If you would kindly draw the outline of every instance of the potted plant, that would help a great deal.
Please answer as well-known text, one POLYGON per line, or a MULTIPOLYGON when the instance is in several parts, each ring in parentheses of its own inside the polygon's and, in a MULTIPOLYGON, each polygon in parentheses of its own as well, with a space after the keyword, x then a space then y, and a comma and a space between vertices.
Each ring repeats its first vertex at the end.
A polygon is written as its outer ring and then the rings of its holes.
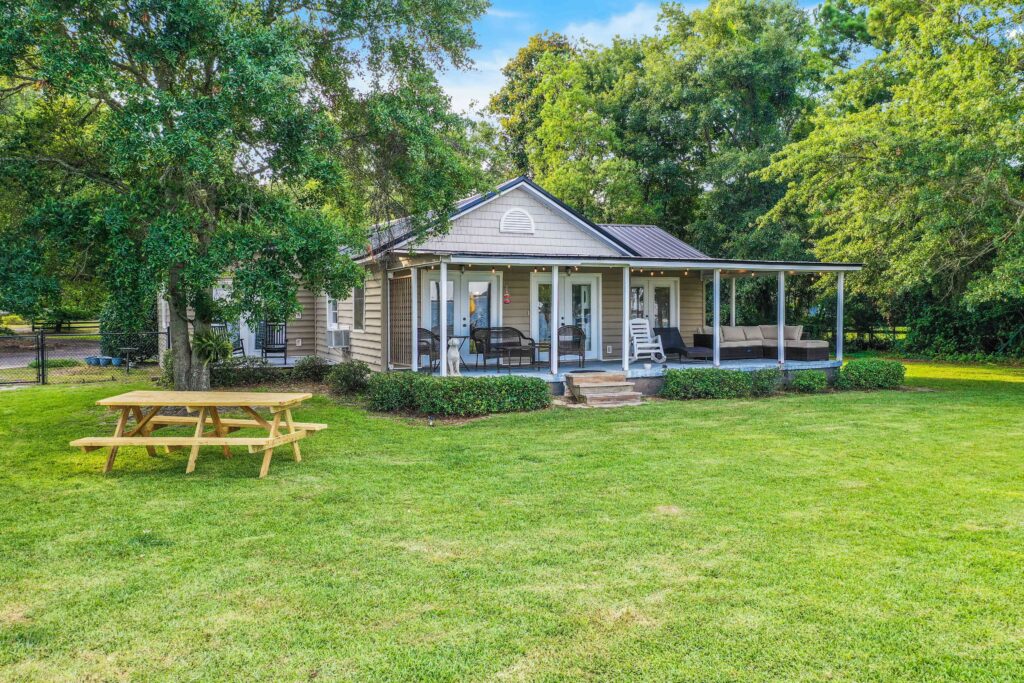
POLYGON ((99 366, 107 366, 111 365, 113 359, 109 356, 98 356, 99 366))
POLYGON ((99 366, 99 360, 97 356, 90 355, 85 357, 85 361, 87 365, 92 366, 99 366))
POLYGON ((113 366, 118 366, 118 367, 122 365, 123 359, 120 357, 112 357, 111 362, 113 366))

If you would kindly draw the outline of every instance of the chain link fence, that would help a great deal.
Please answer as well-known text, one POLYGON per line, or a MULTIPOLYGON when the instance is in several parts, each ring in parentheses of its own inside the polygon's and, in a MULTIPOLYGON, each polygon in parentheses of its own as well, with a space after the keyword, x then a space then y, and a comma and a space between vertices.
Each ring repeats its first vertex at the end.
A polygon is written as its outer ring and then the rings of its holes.
POLYGON ((159 374, 159 352, 161 337, 166 347, 168 340, 167 331, 113 333, 51 333, 40 331, 30 334, 0 335, 0 384, 67 384, 108 381, 123 379, 127 376, 151 377, 159 374))

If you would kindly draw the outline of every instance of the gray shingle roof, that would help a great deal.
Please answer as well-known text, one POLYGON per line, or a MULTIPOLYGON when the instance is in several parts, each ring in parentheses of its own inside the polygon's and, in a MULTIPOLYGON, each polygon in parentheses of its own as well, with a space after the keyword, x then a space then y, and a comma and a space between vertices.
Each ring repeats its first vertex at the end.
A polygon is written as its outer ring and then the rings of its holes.
POLYGON ((655 225, 604 224, 600 224, 601 229, 606 230, 609 234, 635 252, 640 258, 693 259, 705 259, 710 258, 698 250, 655 225))

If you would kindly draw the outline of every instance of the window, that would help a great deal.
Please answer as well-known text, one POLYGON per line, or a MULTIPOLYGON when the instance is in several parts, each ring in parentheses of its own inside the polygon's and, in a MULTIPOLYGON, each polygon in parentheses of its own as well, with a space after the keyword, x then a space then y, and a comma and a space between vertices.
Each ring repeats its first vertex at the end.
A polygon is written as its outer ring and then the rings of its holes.
POLYGON ((505 213, 500 222, 499 228, 500 232, 526 234, 532 234, 535 230, 534 222, 531 216, 527 211, 517 208, 513 208, 505 213))
POLYGON ((327 320, 327 330, 335 330, 339 328, 338 301, 328 296, 326 300, 327 320))
POLYGON ((365 291, 363 287, 355 287, 353 290, 353 329, 362 331, 364 328, 365 306, 365 291))

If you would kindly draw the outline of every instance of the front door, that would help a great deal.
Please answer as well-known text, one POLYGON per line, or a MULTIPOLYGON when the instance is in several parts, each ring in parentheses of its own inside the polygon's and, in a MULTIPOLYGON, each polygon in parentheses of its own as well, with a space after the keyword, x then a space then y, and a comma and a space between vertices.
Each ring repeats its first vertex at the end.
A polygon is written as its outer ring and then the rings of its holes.
MULTIPOLYGON (((586 359, 600 358, 600 314, 599 305, 600 279, 599 275, 573 273, 559 276, 559 309, 554 316, 551 310, 551 273, 534 273, 531 278, 531 336, 539 343, 550 343, 552 325, 576 325, 584 331, 586 343, 586 359)), ((546 360, 550 356, 545 352, 540 353, 541 360, 546 360)))
POLYGON ((630 284, 630 318, 644 318, 648 320, 652 329, 660 327, 678 327, 678 279, 674 278, 642 277, 631 277, 630 284))
MULTIPOLYGON (((487 273, 449 271, 445 300, 448 311, 447 329, 449 338, 454 336, 469 337, 474 329, 500 325, 500 275, 487 273)), ((429 271, 424 274, 424 284, 422 288, 421 319, 427 328, 440 336, 440 312, 441 300, 439 271, 429 271)), ((460 351, 467 363, 477 363, 476 350, 470 339, 460 345, 460 351)))

